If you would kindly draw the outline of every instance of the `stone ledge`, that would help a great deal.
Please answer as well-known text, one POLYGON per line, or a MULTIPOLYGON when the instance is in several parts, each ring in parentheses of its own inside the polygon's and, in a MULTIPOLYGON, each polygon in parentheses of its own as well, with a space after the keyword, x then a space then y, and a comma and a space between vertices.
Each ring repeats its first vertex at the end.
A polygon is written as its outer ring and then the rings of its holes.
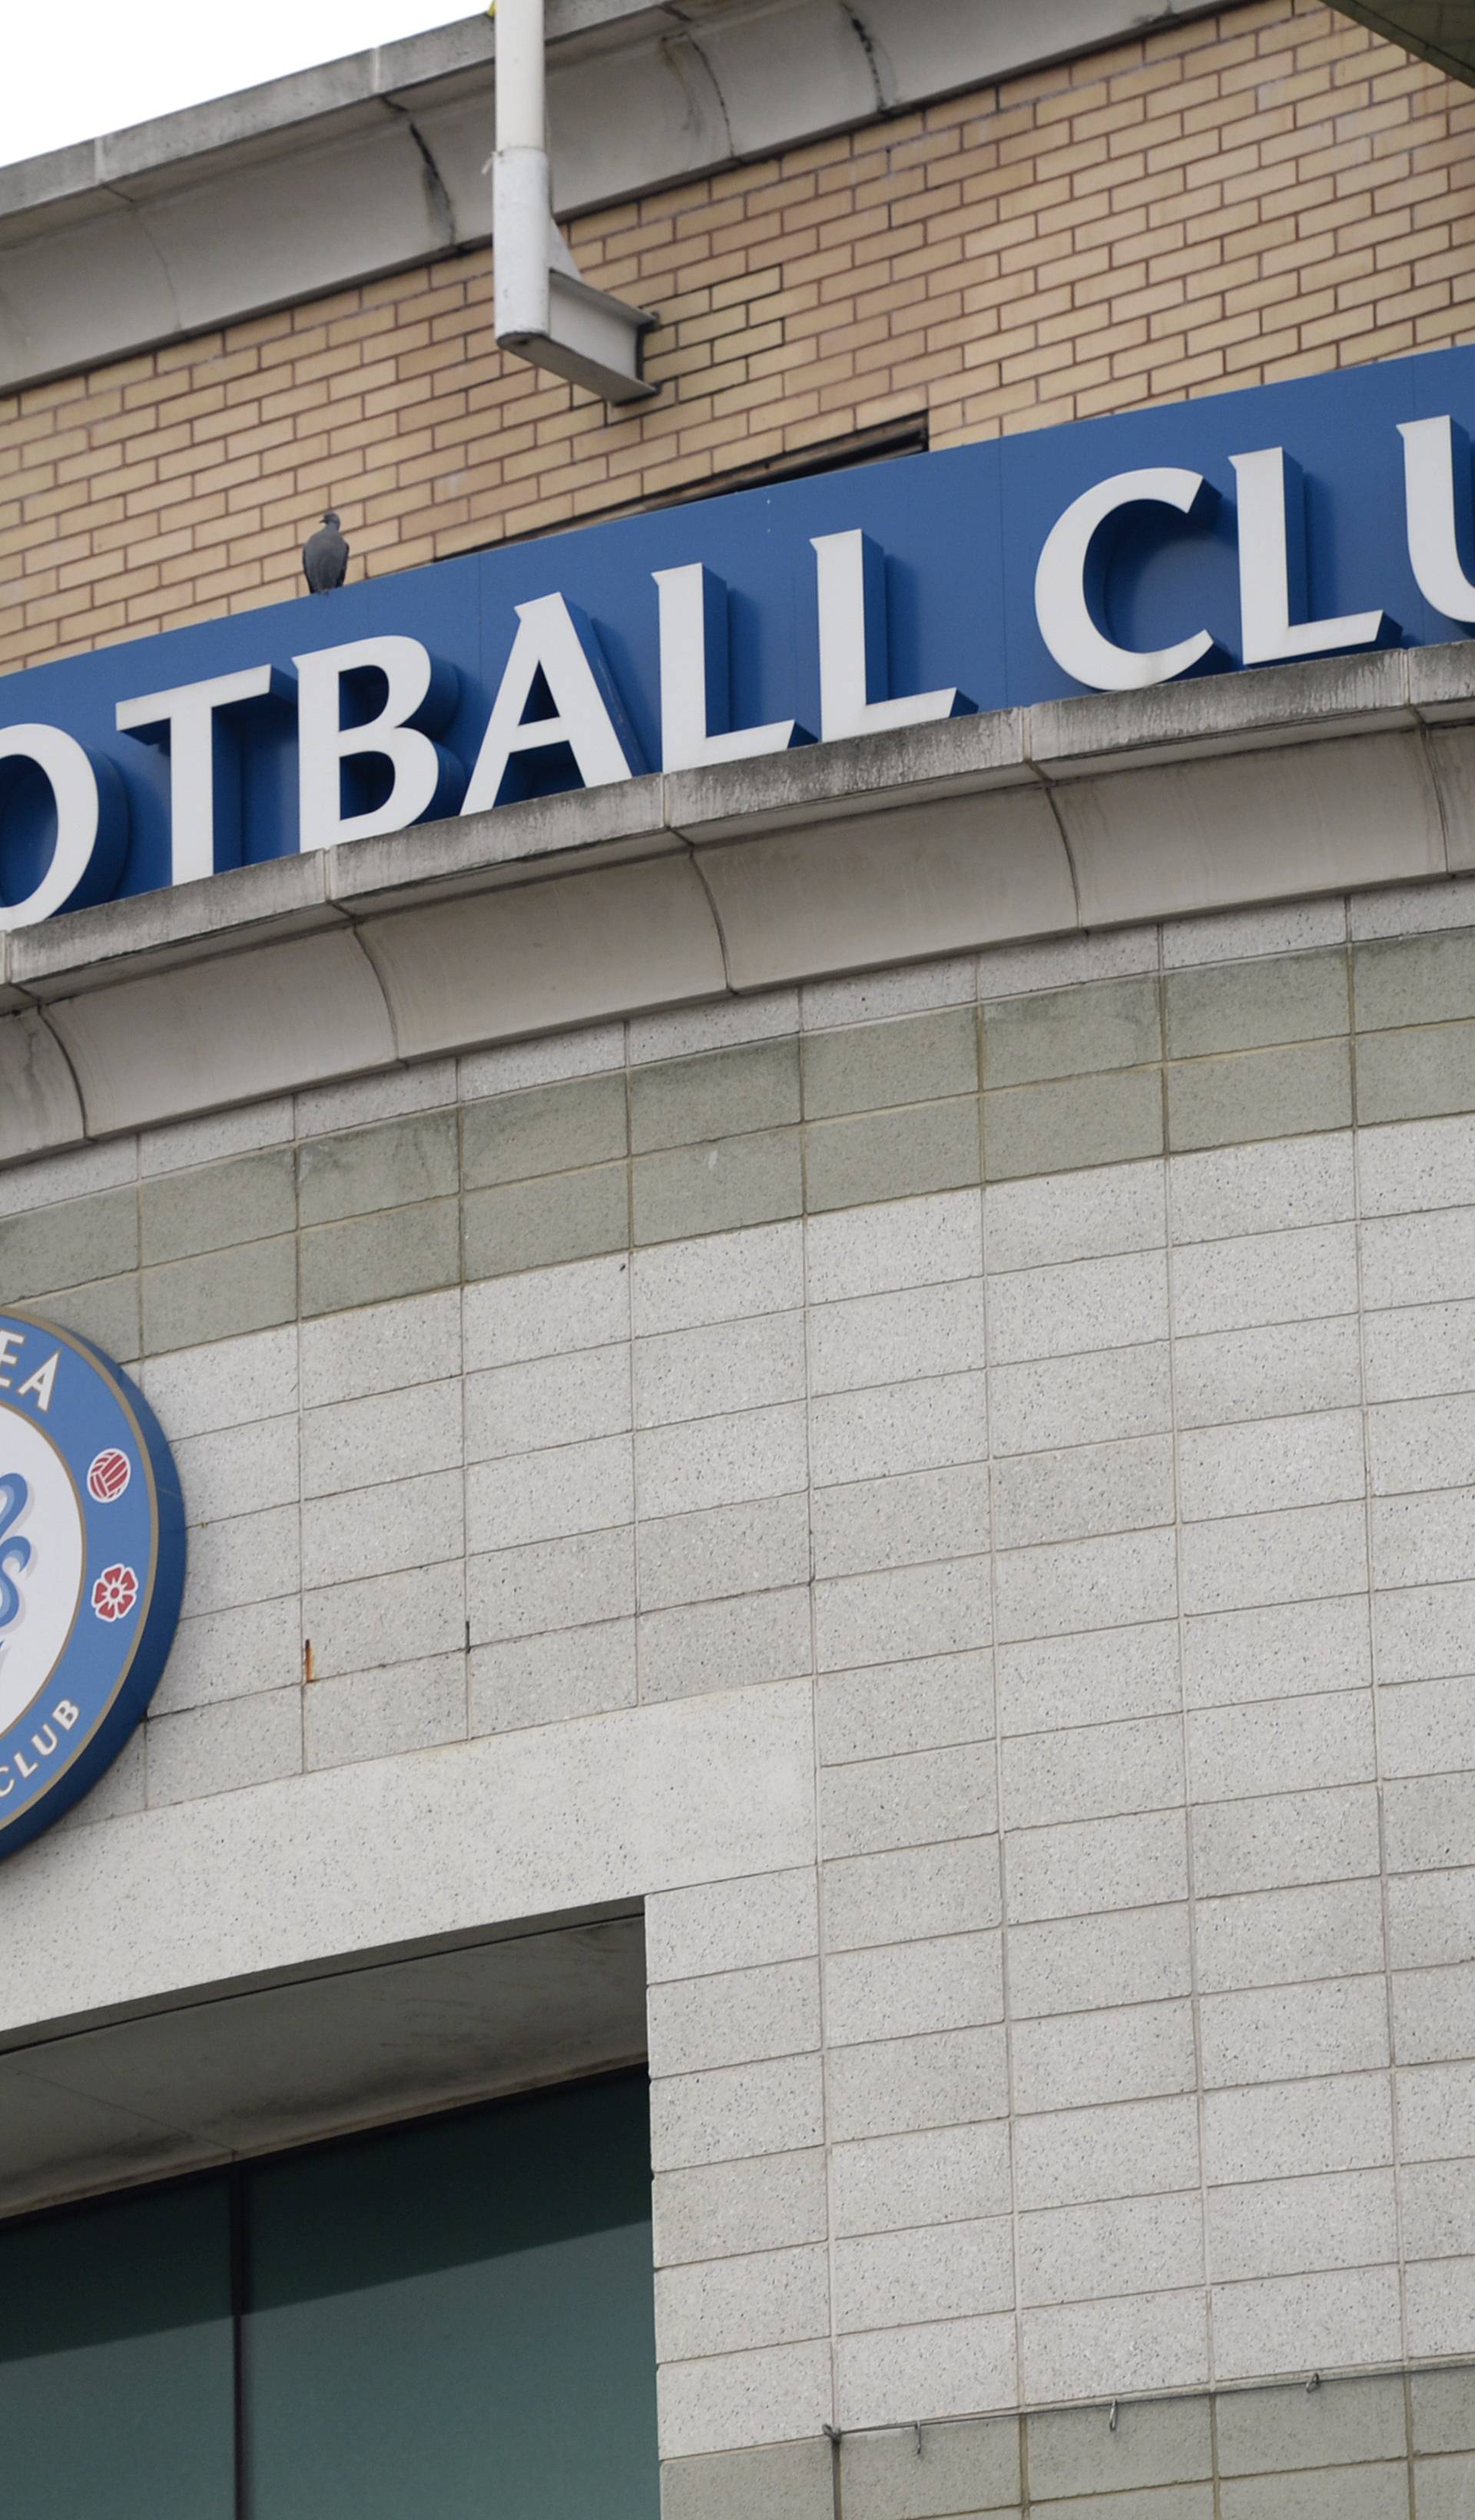
POLYGON ((1218 2386, 1142 2392, 1087 2400, 1038 2398, 985 2412, 866 2422, 821 2437, 662 2459, 662 2520, 829 2520, 842 2503, 847 2520, 916 2520, 914 2515, 954 2512, 973 2520, 1017 2520, 1020 2513, 1060 2510, 1072 2520, 1108 2520, 1120 2509, 1208 2510, 1224 2486, 1288 2515, 1351 2506, 1353 2479, 1374 2478, 1386 2508, 1427 2499, 1430 2465, 1465 2466, 1474 2436, 1475 2367, 1453 2361, 1349 2365, 1325 2371, 1310 2389, 1302 2371, 1218 2386))
POLYGON ((101 906, 0 939, 0 1070, 12 1081, 0 1122, 0 1159, 393 1064, 683 1003, 1086 929, 1446 877, 1475 868, 1475 642, 1201 680, 1137 695, 1092 696, 511 806, 101 906))

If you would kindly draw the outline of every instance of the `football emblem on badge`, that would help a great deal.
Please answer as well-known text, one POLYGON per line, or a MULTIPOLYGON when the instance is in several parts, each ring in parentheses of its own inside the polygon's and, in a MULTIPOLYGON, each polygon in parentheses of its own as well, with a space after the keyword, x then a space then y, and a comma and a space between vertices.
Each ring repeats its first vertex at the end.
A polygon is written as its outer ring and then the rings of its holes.
POLYGON ((24 1843, 79 1798, 103 1775, 142 1718, 164 1666, 178 1618, 185 1564, 184 1510, 169 1448, 146 1401, 116 1367, 81 1338, 35 1320, 0 1311, 0 1856, 24 1843))
POLYGON ((119 1498, 127 1488, 131 1475, 131 1465, 126 1455, 114 1448, 100 1452, 90 1465, 87 1476, 88 1491, 100 1503, 111 1503, 119 1498))

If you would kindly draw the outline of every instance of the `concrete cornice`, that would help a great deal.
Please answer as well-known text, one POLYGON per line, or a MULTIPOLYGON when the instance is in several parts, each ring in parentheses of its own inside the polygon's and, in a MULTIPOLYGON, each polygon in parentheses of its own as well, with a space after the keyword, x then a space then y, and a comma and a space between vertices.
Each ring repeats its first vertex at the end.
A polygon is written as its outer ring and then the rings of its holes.
MULTIPOLYGON (((490 232, 495 33, 483 16, 0 170, 0 392, 118 357, 486 242, 490 232)), ((1129 0, 550 0, 550 94, 558 209, 566 217, 1119 39, 1143 22, 1129 0)), ((1213 0, 1172 0, 1154 19, 1201 15, 1213 0)))
POLYGON ((104 905, 0 939, 0 1161, 417 1059, 669 1006, 1008 942, 1475 871, 1475 642, 1180 683, 1139 695, 1077 698, 516 805, 104 905))

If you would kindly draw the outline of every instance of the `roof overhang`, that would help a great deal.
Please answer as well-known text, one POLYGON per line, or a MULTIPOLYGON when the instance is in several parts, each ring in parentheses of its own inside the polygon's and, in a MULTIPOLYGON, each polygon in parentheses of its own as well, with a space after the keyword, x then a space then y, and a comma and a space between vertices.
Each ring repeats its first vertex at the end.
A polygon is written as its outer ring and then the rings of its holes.
POLYGON ((641 2062, 645 2054, 645 1957, 641 1914, 629 1902, 571 1917, 543 1918, 453 1938, 433 1948, 347 1954, 323 1965, 176 1992, 169 1999, 0 2034, 0 2216, 162 2176, 216 2167, 239 2157, 641 2062))
MULTIPOLYGON (((490 237, 495 30, 485 15, 0 170, 0 393, 481 245, 490 237)), ((1140 33, 1146 19, 1129 0, 549 0, 549 92, 557 212, 564 218, 1140 33)), ((1205 14, 1213 0, 1170 0, 1150 23, 1205 14)))
POLYGON ((1358 21, 1376 34, 1426 61, 1449 75, 1475 85, 1475 11, 1468 0, 1336 0, 1342 13, 1358 21))

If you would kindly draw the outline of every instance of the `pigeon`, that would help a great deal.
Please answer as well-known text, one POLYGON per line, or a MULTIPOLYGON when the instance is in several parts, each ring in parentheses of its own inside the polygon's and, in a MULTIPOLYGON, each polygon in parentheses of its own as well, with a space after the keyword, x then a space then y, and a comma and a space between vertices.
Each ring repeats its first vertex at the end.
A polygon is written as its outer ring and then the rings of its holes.
POLYGON ((338 588, 344 582, 349 557, 349 548, 339 529, 339 517, 331 511, 324 515, 320 529, 313 533, 303 547, 302 560, 304 573, 309 590, 315 593, 338 588))

